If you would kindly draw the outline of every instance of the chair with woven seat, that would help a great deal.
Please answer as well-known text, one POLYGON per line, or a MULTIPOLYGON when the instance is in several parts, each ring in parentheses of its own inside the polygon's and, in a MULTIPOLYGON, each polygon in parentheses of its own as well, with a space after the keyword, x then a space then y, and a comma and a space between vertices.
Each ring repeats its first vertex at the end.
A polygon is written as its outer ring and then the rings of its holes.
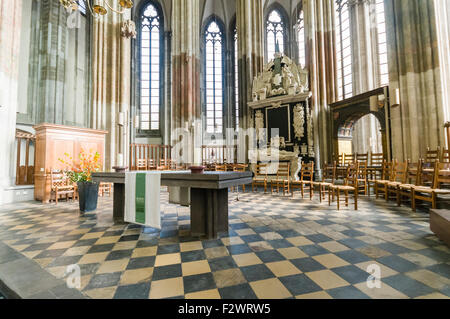
POLYGON ((354 162, 355 162, 355 154, 344 154, 344 157, 343 162, 344 166, 348 166, 354 162))
POLYGON ((368 164, 367 160, 363 160, 365 161, 357 161, 358 164, 357 181, 356 187, 358 191, 358 193, 362 193, 367 196, 368 188, 368 172, 367 167, 368 169, 368 164))
POLYGON ((312 200, 314 190, 313 186, 314 176, 314 162, 311 161, 310 163, 302 163, 300 173, 300 180, 298 181, 293 181, 291 182, 292 194, 293 195, 295 187, 296 188, 300 188, 301 190, 302 198, 304 198, 304 194, 305 186, 309 186, 310 201, 311 200, 312 200))
POLYGON ((343 164, 343 154, 339 154, 337 155, 333 154, 333 162, 336 162, 337 167, 338 166, 342 166, 343 164))
POLYGON ((397 204, 399 207, 406 197, 409 199, 412 206, 412 188, 417 186, 421 186, 421 180, 422 160, 420 160, 416 163, 408 163, 408 165, 406 177, 406 181, 398 186, 397 193, 398 191, 397 198, 397 204))
POLYGON ((392 170, 395 162, 395 159, 394 162, 386 162, 388 161, 383 162, 382 169, 382 175, 380 180, 373 180, 370 182, 374 182, 375 186, 375 194, 377 199, 379 198, 380 192, 384 194, 385 198, 387 198, 387 183, 391 181, 392 170))
POLYGON ((354 201, 354 209, 357 210, 358 208, 358 183, 357 179, 358 173, 358 162, 354 162, 348 166, 346 175, 344 185, 332 185, 329 189, 329 204, 331 207, 331 203, 336 196, 337 206, 337 210, 340 210, 340 204, 341 200, 340 197, 340 193, 343 192, 345 196, 345 203, 347 207, 349 203, 349 192, 353 193, 354 201))
POLYGON ((313 186, 318 186, 319 190, 319 199, 321 203, 325 198, 326 194, 328 190, 334 183, 336 175, 336 162, 331 163, 333 164, 325 164, 323 169, 323 173, 322 180, 320 181, 314 181, 312 182, 313 186))
POLYGON ((170 159, 161 159, 159 165, 157 166, 157 170, 160 171, 167 171, 171 169, 172 165, 172 163, 170 159))
POLYGON ((386 185, 386 192, 385 196, 386 200, 389 200, 391 194, 394 194, 396 198, 397 204, 399 200, 399 194, 398 189, 401 184, 405 184, 406 183, 408 168, 409 161, 404 161, 406 162, 396 162, 393 169, 391 179, 386 185))
MULTIPOLYGON (((246 172, 248 165, 244 164, 233 164, 233 172, 246 172)), ((245 185, 242 185, 243 192, 245 193, 245 185)), ((237 187, 237 191, 239 192, 239 186, 235 186, 237 187)), ((234 192, 234 187, 232 189, 234 192)))
POLYGON ((227 172, 228 170, 227 164, 217 164, 216 166, 215 164, 214 170, 218 172, 227 172))
POLYGON ((105 197, 103 196, 108 195, 108 197, 111 197, 113 184, 111 183, 107 183, 103 182, 99 184, 99 196, 101 197, 105 197))
POLYGON ((61 195, 65 195, 67 201, 70 197, 74 201, 77 197, 76 189, 73 183, 71 183, 69 179, 63 171, 52 170, 50 174, 51 176, 51 195, 54 195, 55 204, 58 204, 58 201, 61 195))
POLYGON ((382 153, 371 153, 370 156, 370 167, 368 167, 368 195, 370 198, 371 194, 371 188, 375 189, 375 181, 378 180, 382 179, 382 168, 384 161, 384 154, 382 153))
POLYGON ((450 163, 450 151, 447 149, 443 149, 440 162, 443 163, 450 163))
POLYGON ((283 189, 283 195, 286 195, 286 189, 288 194, 290 191, 290 163, 288 162, 281 162, 279 163, 278 164, 278 168, 277 173, 275 178, 271 180, 271 192, 273 195, 273 191, 275 187, 279 193, 280 187, 283 189))
POLYGON ((435 164, 433 183, 432 187, 421 186, 417 186, 412 188, 412 194, 413 200, 412 207, 413 211, 416 211, 416 200, 431 202, 433 210, 437 208, 437 200, 439 195, 450 195, 450 163, 440 163, 438 160, 435 164))
POLYGON ((137 159, 136 164, 136 170, 139 171, 144 171, 148 170, 148 166, 147 163, 148 163, 147 159, 137 159))
POLYGON ((356 161, 360 162, 364 162, 368 163, 369 160, 368 153, 357 153, 356 156, 356 161))
POLYGON ((264 193, 268 192, 267 191, 267 185, 268 181, 267 176, 267 168, 268 168, 267 164, 257 164, 255 167, 254 175, 252 181, 252 192, 254 192, 255 187, 262 186, 264 187, 264 193))
POLYGON ((157 161, 154 159, 148 159, 147 162, 147 170, 157 170, 158 168, 157 161))
POLYGON ((431 150, 428 146, 427 151, 425 157, 424 163, 427 164, 433 164, 440 160, 440 146, 439 148, 438 146, 436 150, 431 150))

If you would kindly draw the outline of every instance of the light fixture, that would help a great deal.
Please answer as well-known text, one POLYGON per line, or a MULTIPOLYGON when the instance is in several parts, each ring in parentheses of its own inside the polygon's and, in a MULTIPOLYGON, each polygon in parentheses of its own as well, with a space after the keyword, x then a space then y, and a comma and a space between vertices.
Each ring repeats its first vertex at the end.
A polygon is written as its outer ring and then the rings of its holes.
POLYGON ((393 91, 393 96, 391 96, 390 100, 391 104, 390 102, 391 107, 396 107, 400 106, 401 101, 400 100, 400 90, 399 88, 395 88, 393 91))
MULTIPOLYGON (((108 9, 115 13, 119 14, 123 14, 127 9, 131 9, 134 4, 132 0, 119 0, 119 4, 122 10, 118 10, 113 7, 107 0, 84 0, 91 13, 94 18, 98 18, 107 14, 108 13, 108 9)), ((78 0, 60 0, 61 5, 67 10, 75 11, 78 10, 78 0)))

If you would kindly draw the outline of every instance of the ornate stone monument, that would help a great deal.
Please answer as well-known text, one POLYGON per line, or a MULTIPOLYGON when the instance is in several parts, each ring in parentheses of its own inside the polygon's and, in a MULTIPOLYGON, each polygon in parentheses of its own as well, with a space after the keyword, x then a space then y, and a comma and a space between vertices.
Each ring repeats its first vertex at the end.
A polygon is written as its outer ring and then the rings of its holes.
POLYGON ((249 158, 253 168, 258 163, 269 163, 268 174, 276 174, 277 165, 272 163, 287 161, 291 162, 291 176, 293 180, 298 180, 298 173, 301 167, 301 161, 309 161, 314 160, 314 154, 312 117, 309 106, 309 100, 311 96, 308 86, 308 71, 300 68, 288 57, 277 51, 273 60, 264 66, 264 71, 254 78, 252 90, 253 100, 248 105, 251 110, 254 126, 256 131, 257 149, 249 150, 249 158))

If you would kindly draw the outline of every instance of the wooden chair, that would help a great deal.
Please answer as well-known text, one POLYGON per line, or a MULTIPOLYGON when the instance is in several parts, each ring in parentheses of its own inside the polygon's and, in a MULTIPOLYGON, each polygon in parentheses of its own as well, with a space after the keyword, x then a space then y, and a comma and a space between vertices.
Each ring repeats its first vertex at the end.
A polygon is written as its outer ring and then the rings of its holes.
POLYGON ((330 187, 334 184, 335 179, 336 175, 336 162, 331 163, 333 164, 325 164, 323 170, 323 174, 322 181, 313 182, 313 187, 318 185, 319 191, 319 197, 320 201, 325 200, 325 196, 330 187))
POLYGON ((337 167, 338 166, 342 166, 344 165, 343 154, 338 154, 337 157, 334 153, 333 156, 333 162, 336 162, 337 167))
POLYGON ((271 180, 271 192, 273 195, 273 190, 276 186, 278 193, 281 186, 283 189, 283 195, 286 195, 286 189, 289 194, 290 190, 290 163, 286 162, 282 162, 278 163, 278 168, 277 173, 275 178, 271 180))
POLYGON ((382 153, 371 153, 370 156, 370 165, 368 168, 368 195, 370 198, 371 194, 371 185, 374 189, 375 187, 375 181, 378 180, 382 179, 382 168, 384 160, 384 154, 382 153))
POLYGON ((393 162, 389 162, 385 161, 383 162, 382 171, 382 175, 380 180, 375 180, 373 181, 375 185, 375 194, 377 199, 379 198, 380 192, 385 194, 385 198, 387 198, 387 183, 391 181, 391 178, 393 166, 395 161, 393 162))
POLYGON ((412 206, 412 188, 417 186, 421 186, 421 180, 422 160, 420 160, 416 163, 408 163, 408 165, 405 183, 400 184, 397 189, 397 204, 399 207, 406 197, 410 200, 412 206))
POLYGON ((75 187, 70 181, 68 177, 66 176, 64 172, 58 171, 51 171, 51 194, 54 194, 55 199, 55 203, 58 204, 59 197, 65 194, 67 201, 69 197, 69 194, 74 201, 77 197, 77 195, 75 187))
POLYGON ((136 164, 136 170, 139 171, 144 171, 148 170, 148 168, 147 163, 148 163, 147 159, 137 159, 136 164))
POLYGON ((214 168, 216 170, 214 171, 223 172, 227 172, 228 168, 227 169, 227 164, 216 164, 214 168))
POLYGON ((305 186, 309 185, 310 200, 312 200, 314 190, 313 186, 314 178, 313 179, 314 173, 314 162, 311 161, 310 163, 302 163, 301 169, 300 172, 300 180, 298 181, 293 181, 291 182, 292 194, 293 195, 295 187, 296 188, 300 188, 301 190, 302 198, 304 198, 304 190, 305 186))
POLYGON ((354 209, 357 210, 358 208, 358 191, 357 187, 358 183, 357 179, 358 173, 358 162, 354 162, 348 166, 344 185, 332 185, 329 189, 329 204, 331 207, 331 203, 336 196, 337 204, 337 210, 340 210, 340 204, 341 200, 340 197, 340 193, 343 192, 345 196, 344 200, 347 207, 349 203, 349 193, 352 192, 354 197, 354 209))
POLYGON ((358 193, 362 193, 367 196, 368 188, 368 164, 367 160, 363 161, 357 161, 358 165, 357 179, 357 183, 356 187, 358 191, 358 193))
POLYGON ((436 150, 432 150, 429 148, 427 148, 427 153, 426 151, 425 159, 424 163, 433 164, 440 160, 440 147, 436 147, 438 148, 436 150))
POLYGON ((112 183, 100 183, 99 186, 99 195, 100 197, 104 197, 106 193, 109 196, 107 197, 111 197, 112 191, 112 183))
POLYGON ((171 159, 161 159, 159 164, 156 169, 159 171, 167 171, 171 170, 172 166, 173 166, 172 161, 171 159))
POLYGON ((437 199, 439 195, 449 195, 450 193, 449 184, 450 186, 450 163, 440 163, 438 160, 435 164, 434 181, 432 187, 420 186, 416 186, 412 188, 412 194, 413 200, 412 207, 413 211, 416 211, 416 200, 420 200, 424 201, 431 202, 433 210, 437 208, 437 199), (447 188, 443 188, 446 186, 447 188))
MULTIPOLYGON (((249 165, 243 164, 233 164, 233 172, 245 172, 247 170, 248 166, 249 165)), ((245 192, 245 185, 242 185, 243 192, 245 192)), ((237 190, 239 193, 239 186, 237 186, 237 190)), ((234 191, 234 186, 232 190, 234 191)))
POLYGON ((368 155, 368 153, 362 153, 364 154, 357 153, 356 156, 356 161, 361 162, 366 162, 366 164, 367 164, 369 160, 368 155))
POLYGON ((371 153, 370 158, 370 166, 382 166, 384 161, 384 154, 382 153, 371 153))
POLYGON ((389 200, 391 194, 394 194, 396 198, 397 204, 399 200, 399 186, 406 183, 407 177, 408 167, 409 161, 404 161, 406 162, 396 162, 393 169, 391 177, 391 179, 388 183, 384 184, 386 185, 386 191, 385 196, 386 200, 389 200))
POLYGON ((344 166, 348 166, 355 161, 355 154, 344 154, 344 166))
POLYGON ((147 170, 157 170, 158 167, 157 162, 155 159, 148 159, 147 162, 147 170))
POLYGON ((253 193, 256 185, 256 189, 259 186, 264 186, 264 193, 268 192, 267 191, 267 181, 268 183, 267 176, 267 164, 257 164, 255 168, 255 172, 252 181, 252 191, 253 193))
POLYGON ((450 163, 450 151, 447 149, 443 149, 441 157, 441 161, 439 162, 444 163, 450 163))

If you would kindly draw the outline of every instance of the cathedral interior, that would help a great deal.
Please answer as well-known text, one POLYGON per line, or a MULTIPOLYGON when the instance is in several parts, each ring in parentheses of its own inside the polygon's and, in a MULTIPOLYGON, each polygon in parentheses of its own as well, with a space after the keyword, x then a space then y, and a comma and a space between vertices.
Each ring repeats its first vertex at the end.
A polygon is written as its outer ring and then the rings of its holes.
POLYGON ((170 298, 193 299, 450 299, 450 0, 0 0, 0 298, 47 299, 153 299, 170 298), (68 283, 75 268, 75 286, 68 283), (27 275, 38 279, 22 284, 27 275))

